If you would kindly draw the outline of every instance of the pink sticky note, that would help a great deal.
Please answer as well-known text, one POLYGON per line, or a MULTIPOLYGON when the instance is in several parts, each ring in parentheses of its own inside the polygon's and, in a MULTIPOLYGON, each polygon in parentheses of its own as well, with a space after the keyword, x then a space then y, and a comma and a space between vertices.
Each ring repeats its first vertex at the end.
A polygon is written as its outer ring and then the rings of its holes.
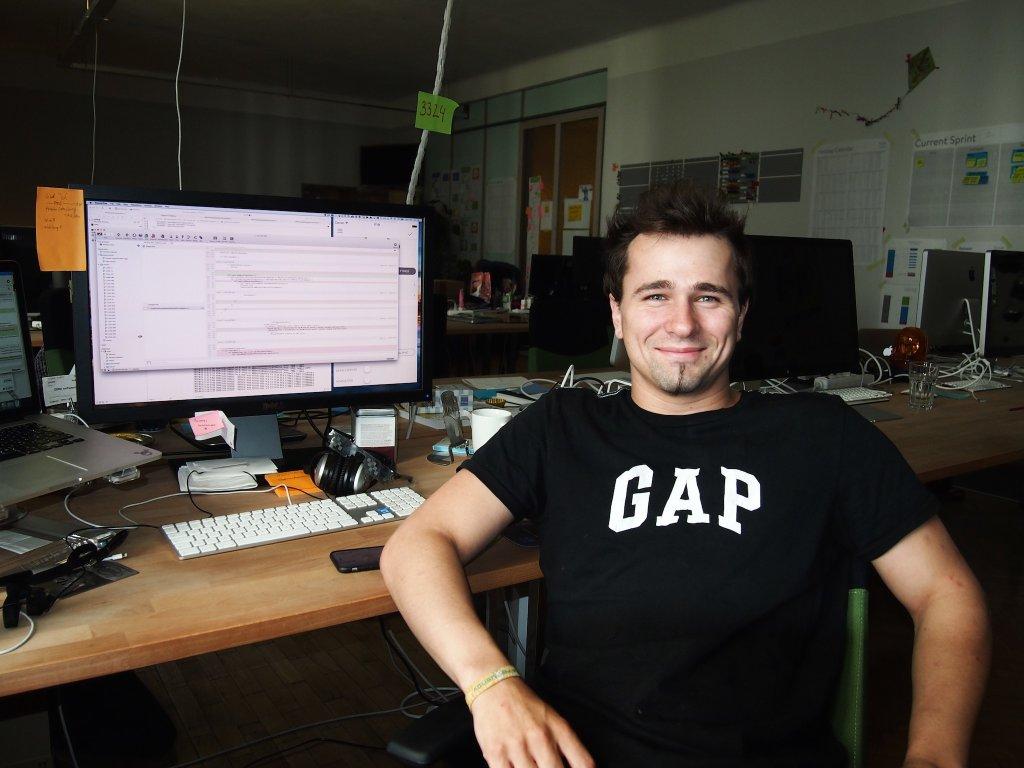
POLYGON ((195 437, 200 438, 222 429, 224 425, 221 415, 219 411, 210 411, 206 412, 198 412, 195 416, 190 418, 189 421, 195 437))

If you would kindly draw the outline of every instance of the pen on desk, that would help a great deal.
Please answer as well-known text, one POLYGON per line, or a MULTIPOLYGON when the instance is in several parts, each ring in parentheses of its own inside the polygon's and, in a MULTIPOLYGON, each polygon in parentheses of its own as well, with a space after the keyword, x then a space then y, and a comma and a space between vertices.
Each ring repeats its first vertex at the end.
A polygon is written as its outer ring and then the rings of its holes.
POLYGON ((127 557, 127 554, 122 552, 123 553, 116 553, 109 556, 103 559, 104 562, 115 561, 123 559, 127 557))
POLYGON ((1019 411, 1024 410, 1024 405, 1020 406, 1011 407, 1008 411, 1019 411))

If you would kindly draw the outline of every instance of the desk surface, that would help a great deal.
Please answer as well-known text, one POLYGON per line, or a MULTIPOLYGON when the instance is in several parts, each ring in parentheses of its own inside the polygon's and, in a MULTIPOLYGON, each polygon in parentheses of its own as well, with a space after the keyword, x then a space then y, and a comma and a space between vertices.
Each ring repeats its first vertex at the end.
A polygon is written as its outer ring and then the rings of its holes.
MULTIPOLYGON (((140 667, 383 614, 395 610, 378 572, 338 575, 327 557, 331 550, 384 543, 397 524, 383 524, 369 529, 335 533, 180 562, 157 530, 135 530, 122 548, 129 556, 121 563, 140 571, 136 576, 60 601, 37 624, 36 636, 19 651, 0 657, 0 696, 140 667)), ((903 394, 878 407, 904 416, 878 425, 899 447, 922 480, 929 481, 1024 458, 1024 411, 1008 410, 1024 404, 1024 386, 981 394, 984 401, 939 399, 930 413, 910 413, 903 394)), ((105 486, 71 501, 76 514, 99 523, 116 523, 119 506, 177 490, 172 474, 165 464, 143 467, 143 479, 122 488, 105 486)), ((520 549, 502 539, 468 567, 473 591, 482 591, 540 578, 536 551, 520 549)), ((415 488, 426 496, 452 475, 454 469, 432 465, 424 459, 437 435, 418 426, 413 438, 400 444, 403 471, 416 477, 415 488)), ((133 510, 135 520, 157 524, 195 517, 191 508, 178 497, 133 510)), ((256 507, 251 496, 204 497, 201 503, 216 513, 256 507)), ((52 495, 36 501, 34 509, 60 515, 62 497, 52 495)), ((23 629, 0 633, 17 639, 23 629)))
MULTIPOLYGON (((339 575, 328 558, 335 549, 383 544, 398 524, 383 524, 365 529, 328 534, 179 562, 159 530, 135 529, 121 548, 129 557, 119 562, 140 572, 136 575, 60 601, 37 622, 35 635, 20 651, 0 657, 0 696, 154 664, 393 612, 395 608, 378 572, 339 575)), ((123 524, 116 512, 122 505, 178 491, 170 468, 162 462, 142 468, 143 479, 122 488, 102 486, 70 501, 75 514, 96 523, 123 524)), ((468 569, 473 591, 484 591, 541 577, 535 553, 501 540, 480 556, 468 569)), ((419 427, 422 431, 400 445, 402 471, 415 477, 414 489, 427 496, 454 473, 454 468, 430 464, 425 458, 437 434, 419 427)), ((200 516, 181 496, 128 511, 135 520, 156 525, 200 516)), ((258 506, 250 494, 219 497, 203 496, 200 504, 216 514, 258 506)), ((59 515, 63 496, 53 495, 37 500, 31 511, 59 515)), ((0 634, 17 640, 26 629, 21 628, 0 634)), ((270 493, 263 507, 281 504, 270 493)))
POLYGON ((506 321, 471 323, 448 318, 446 324, 446 335, 452 336, 459 335, 504 334, 516 334, 529 333, 529 323, 524 321, 506 321))

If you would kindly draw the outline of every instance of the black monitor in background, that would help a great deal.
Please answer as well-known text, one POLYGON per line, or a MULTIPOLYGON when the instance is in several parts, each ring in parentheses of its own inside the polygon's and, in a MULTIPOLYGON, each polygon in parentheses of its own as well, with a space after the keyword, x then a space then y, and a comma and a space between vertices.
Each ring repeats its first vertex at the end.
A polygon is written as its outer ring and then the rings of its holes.
POLYGON ((533 298, 530 314, 530 343, 547 351, 565 355, 587 354, 607 345, 610 322, 610 308, 603 291, 604 261, 589 255, 573 256, 534 254, 531 259, 529 282, 529 293, 533 298))
POLYGON ((985 357, 1003 357, 1024 354, 1024 251, 990 251, 986 254, 987 280, 987 293, 983 345, 985 357))
POLYGON ((80 407, 87 418, 102 422, 170 419, 203 410, 223 410, 230 415, 267 414, 314 407, 371 405, 430 399, 432 386, 431 359, 436 332, 432 317, 432 220, 429 208, 399 205, 344 204, 319 200, 84 187, 87 270, 73 274, 76 360, 80 407))
POLYGON ((985 322, 984 301, 986 258, 984 253, 930 249, 923 254, 918 311, 918 324, 927 337, 929 351, 946 354, 973 353, 976 343, 981 344, 980 335, 985 322), (972 341, 970 328, 972 324, 975 337, 972 341))
POLYGON ((53 286, 51 275, 40 270, 36 250, 35 229, 30 227, 1 226, 0 231, 0 260, 9 260, 17 262, 20 268, 27 306, 27 311, 31 316, 40 313, 40 296, 53 286))
POLYGON ((603 266, 606 258, 606 239, 603 237, 598 237, 586 235, 577 235, 572 238, 572 256, 579 258, 591 258, 599 260, 603 266))
POLYGON ((852 243, 846 240, 748 235, 754 268, 753 297, 730 370, 731 381, 823 375, 833 373, 859 371, 858 332, 852 243))
POLYGON ((413 144, 364 146, 360 147, 360 184, 368 186, 396 186, 405 188, 408 184, 419 145, 413 144))

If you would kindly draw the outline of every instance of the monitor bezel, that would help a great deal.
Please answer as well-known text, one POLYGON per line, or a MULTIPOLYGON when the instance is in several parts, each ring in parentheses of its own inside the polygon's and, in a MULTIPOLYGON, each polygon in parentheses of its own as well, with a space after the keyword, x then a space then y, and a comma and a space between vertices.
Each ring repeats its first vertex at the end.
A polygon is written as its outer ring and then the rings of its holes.
POLYGON ((857 309, 856 280, 852 241, 847 239, 745 234, 752 256, 752 267, 754 276, 751 307, 755 308, 759 297, 759 289, 756 278, 758 271, 756 245, 759 241, 776 249, 787 241, 799 242, 802 248, 811 248, 817 242, 822 248, 837 249, 841 248, 848 259, 843 266, 853 293, 847 316, 846 339, 839 340, 834 351, 823 352, 818 348, 816 361, 813 353, 809 352, 792 367, 788 367, 778 360, 767 361, 759 368, 748 351, 751 345, 750 334, 741 338, 730 360, 730 378, 731 382, 817 376, 845 372, 858 372, 860 367, 858 334, 859 328, 857 309), (835 370, 818 370, 822 365, 835 370))
POLYGON ((982 324, 983 332, 983 347, 982 351, 985 357, 991 359, 1010 357, 1024 354, 1024 336, 1019 342, 1004 346, 993 342, 991 321, 992 315, 992 300, 991 289, 995 278, 992 274, 996 267, 996 261, 1002 258, 1004 254, 1017 254, 1022 252, 1009 249, 991 249, 985 252, 985 271, 983 304, 984 320, 982 324))
POLYGON ((29 398, 18 398, 18 404, 12 408, 0 410, 0 424, 30 415, 40 414, 42 398, 35 370, 35 354, 31 342, 31 336, 26 311, 26 298, 21 275, 22 269, 20 264, 13 260, 0 260, 0 272, 12 271, 13 275, 15 303, 18 320, 20 324, 20 335, 28 373, 30 393, 29 398))
MULTIPOLYGON (((277 397, 260 396, 198 399, 97 405, 94 401, 93 353, 88 270, 72 272, 74 338, 79 410, 86 420, 103 423, 163 420, 190 416, 198 411, 218 409, 231 416, 260 415, 317 408, 380 406, 407 402, 429 401, 432 397, 434 344, 439 343, 431 322, 434 301, 432 287, 436 269, 435 245, 438 229, 434 210, 428 206, 381 203, 351 203, 329 200, 208 192, 178 191, 82 185, 70 185, 76 189, 83 189, 84 201, 120 202, 283 211, 348 215, 391 216, 420 219, 422 223, 423 265, 420 276, 420 356, 416 385, 382 385, 371 391, 344 393, 325 392, 282 395, 277 397)), ((84 236, 88 239, 88 206, 83 205, 84 236)))

